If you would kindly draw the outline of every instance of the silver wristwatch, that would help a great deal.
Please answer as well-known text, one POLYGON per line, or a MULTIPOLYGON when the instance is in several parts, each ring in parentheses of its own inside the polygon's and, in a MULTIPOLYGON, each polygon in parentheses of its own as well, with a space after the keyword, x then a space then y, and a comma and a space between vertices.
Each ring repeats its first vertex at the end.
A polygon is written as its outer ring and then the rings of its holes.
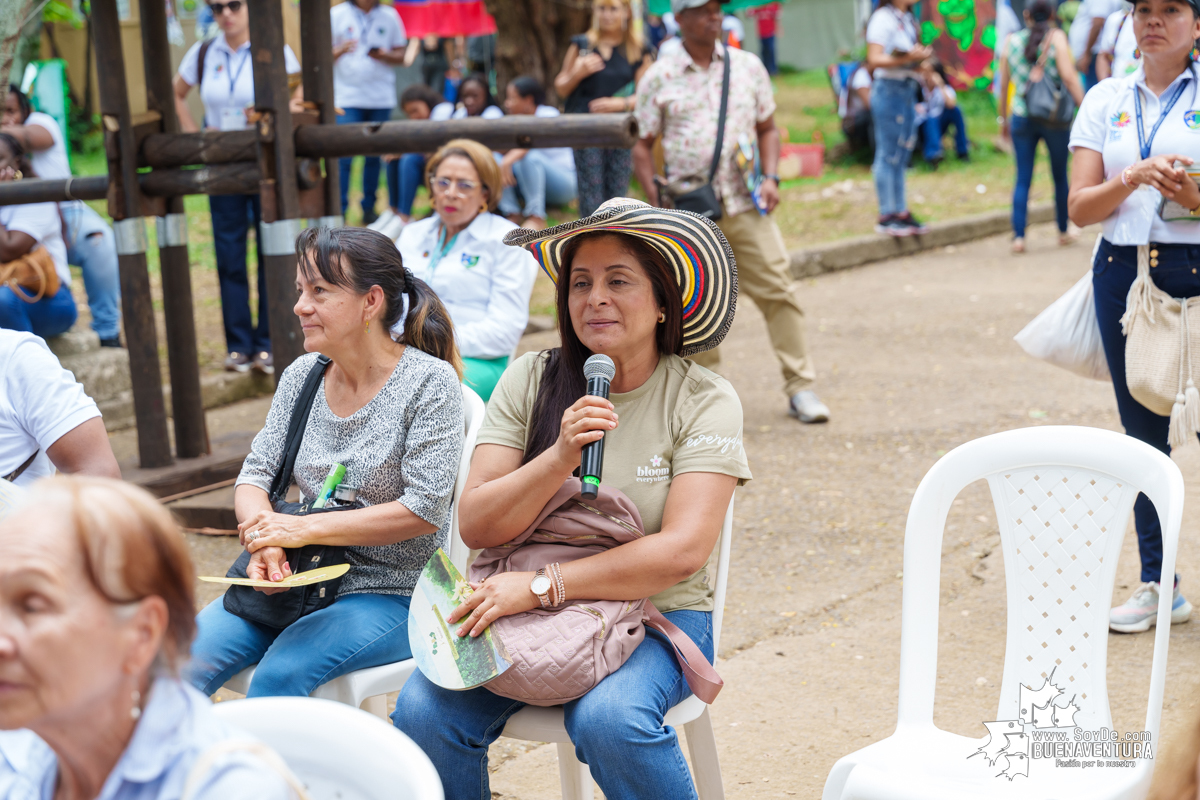
POLYGON ((550 608, 550 602, 549 593, 552 586, 551 579, 547 576, 544 567, 536 571, 535 576, 531 582, 530 587, 531 592, 537 597, 541 604, 542 608, 550 608))

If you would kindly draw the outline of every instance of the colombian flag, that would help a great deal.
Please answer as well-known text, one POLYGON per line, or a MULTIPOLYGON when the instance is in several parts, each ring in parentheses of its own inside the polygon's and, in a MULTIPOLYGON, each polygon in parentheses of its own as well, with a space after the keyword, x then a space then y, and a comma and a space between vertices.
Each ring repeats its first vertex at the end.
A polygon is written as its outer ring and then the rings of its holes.
POLYGON ((444 37, 489 35, 497 31, 494 20, 484 7, 483 0, 393 0, 393 5, 403 21, 406 35, 410 37, 421 37, 432 34, 444 37))

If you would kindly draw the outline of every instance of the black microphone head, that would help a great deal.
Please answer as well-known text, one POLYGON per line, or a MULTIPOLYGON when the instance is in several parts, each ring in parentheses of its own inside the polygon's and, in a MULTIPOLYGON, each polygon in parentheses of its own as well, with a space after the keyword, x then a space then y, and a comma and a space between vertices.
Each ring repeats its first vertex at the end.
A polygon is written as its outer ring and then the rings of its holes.
POLYGON ((615 364, 611 358, 602 354, 595 354, 588 358, 585 363, 583 370, 585 379, 589 380, 599 377, 603 377, 610 381, 615 377, 615 364))

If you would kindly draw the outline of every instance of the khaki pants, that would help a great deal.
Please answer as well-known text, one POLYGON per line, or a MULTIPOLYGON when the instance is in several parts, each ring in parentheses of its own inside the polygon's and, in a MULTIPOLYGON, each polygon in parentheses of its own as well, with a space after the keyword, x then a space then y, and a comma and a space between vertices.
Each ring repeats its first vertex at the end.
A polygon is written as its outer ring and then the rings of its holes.
MULTIPOLYGON (((739 300, 749 295, 766 319, 770 339, 782 369, 785 392, 789 398, 797 392, 808 388, 816 378, 815 368, 807 350, 804 313, 791 288, 794 280, 790 270, 790 260, 779 229, 771 218, 753 210, 734 216, 725 216, 717 222, 733 249, 737 263, 739 300)), ((693 356, 692 360, 705 367, 714 367, 720 362, 719 347, 693 356)))

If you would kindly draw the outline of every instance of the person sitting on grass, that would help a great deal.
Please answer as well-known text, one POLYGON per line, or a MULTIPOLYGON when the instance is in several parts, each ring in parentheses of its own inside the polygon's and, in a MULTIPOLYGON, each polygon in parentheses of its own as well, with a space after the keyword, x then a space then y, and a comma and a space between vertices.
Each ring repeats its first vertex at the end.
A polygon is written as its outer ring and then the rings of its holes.
POLYGON ((517 225, 491 212, 496 206, 502 187, 499 169, 491 152, 478 142, 462 139, 446 143, 429 161, 427 176, 434 213, 429 217, 406 226, 397 243, 405 266, 419 279, 430 285, 446 306, 454 325, 455 337, 464 362, 464 382, 487 402, 526 328, 537 263, 528 252, 504 245, 502 239, 517 225))
MULTIPOLYGON (((370 227, 395 241, 411 218, 413 205, 417 191, 424 181, 425 166, 428 153, 406 153, 382 156, 386 166, 390 205, 370 227)), ((445 101, 439 92, 423 84, 413 84, 405 89, 400 98, 400 106, 409 120, 425 120, 440 121, 450 119, 454 111, 454 105, 445 101)))
POLYGON ((918 70, 924 102, 924 113, 918 125, 918 134, 923 144, 923 156, 928 163, 935 167, 945 158, 942 139, 952 125, 955 130, 955 151, 959 160, 969 160, 969 143, 963 114, 957 103, 956 90, 948 84, 944 66, 935 58, 925 59, 918 70))
MULTIPOLYGON (((0 206, 0 277, 5 283, 0 286, 0 328, 29 332, 46 339, 61 335, 74 325, 78 312, 70 289, 71 277, 67 260, 67 251, 62 236, 63 222, 56 202, 42 202, 0 206), (30 275, 36 263, 37 277, 21 277, 30 275)), ((0 132, 0 182, 9 182, 36 176, 21 144, 10 134, 0 132)))
MULTIPOLYGON (((501 166, 505 188, 500 203, 500 209, 510 220, 527 228, 538 230, 546 228, 547 205, 563 206, 575 199, 577 194, 576 167, 572 148, 548 148, 544 149, 512 149, 503 155, 501 166)), ((559 117, 558 109, 545 104, 545 89, 535 77, 521 76, 509 82, 506 88, 505 107, 509 115, 533 115, 544 118, 559 117)))

